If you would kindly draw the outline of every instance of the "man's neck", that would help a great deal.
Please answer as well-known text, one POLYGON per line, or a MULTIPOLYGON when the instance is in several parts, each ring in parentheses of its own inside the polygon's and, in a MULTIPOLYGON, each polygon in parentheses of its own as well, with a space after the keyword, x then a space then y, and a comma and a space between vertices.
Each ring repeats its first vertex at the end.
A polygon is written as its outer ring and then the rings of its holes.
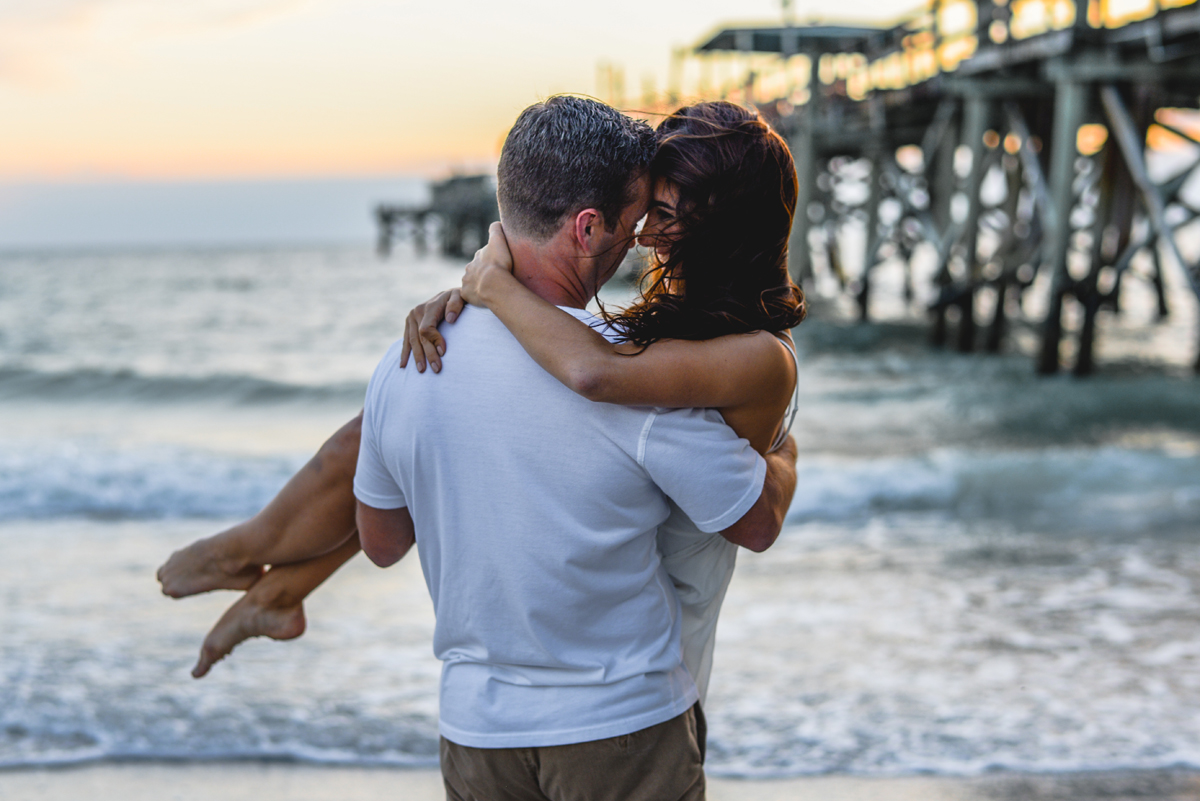
POLYGON ((520 283, 544 300, 557 306, 584 309, 599 288, 586 285, 582 279, 576 262, 581 257, 571 251, 558 235, 546 242, 536 242, 526 239, 511 238, 508 242, 514 265, 514 275, 520 283))

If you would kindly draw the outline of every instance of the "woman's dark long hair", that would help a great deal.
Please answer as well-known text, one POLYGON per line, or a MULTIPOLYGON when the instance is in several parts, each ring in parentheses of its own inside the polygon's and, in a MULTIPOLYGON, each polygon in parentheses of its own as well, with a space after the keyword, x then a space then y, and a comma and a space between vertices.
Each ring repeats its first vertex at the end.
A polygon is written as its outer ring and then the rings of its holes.
POLYGON ((755 112, 728 102, 705 102, 685 107, 663 121, 656 130, 660 144, 650 170, 653 178, 670 180, 678 189, 675 232, 659 239, 658 247, 666 251, 665 261, 652 251, 650 263, 642 278, 640 299, 621 313, 608 315, 609 322, 624 330, 627 340, 642 347, 665 338, 700 340, 760 330, 777 332, 795 327, 806 314, 804 295, 787 273, 787 246, 797 199, 797 180, 793 160, 785 142, 755 112))

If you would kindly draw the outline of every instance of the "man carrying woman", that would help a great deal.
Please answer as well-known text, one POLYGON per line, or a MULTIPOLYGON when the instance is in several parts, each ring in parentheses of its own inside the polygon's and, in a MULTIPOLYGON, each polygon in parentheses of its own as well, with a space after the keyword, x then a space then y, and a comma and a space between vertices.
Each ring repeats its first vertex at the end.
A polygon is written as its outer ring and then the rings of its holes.
MULTIPOLYGON (((438 356, 455 351, 437 375, 399 366, 400 342, 384 358, 369 387, 355 469, 343 468, 356 430, 348 428, 290 483, 260 518, 177 553, 159 573, 166 593, 180 595, 222 587, 249 588, 262 613, 295 604, 358 547, 379 564, 391 564, 416 543, 438 619, 433 648, 444 663, 441 690, 442 763, 449 798, 703 798, 702 743, 694 674, 708 667, 682 666, 679 592, 722 597, 733 565, 722 545, 765 549, 778 534, 795 485, 795 447, 780 425, 797 375, 785 332, 803 316, 802 298, 782 270, 796 187, 787 150, 754 115, 726 104, 660 127, 658 147, 649 129, 594 101, 559 96, 525 110, 510 133, 499 164, 499 194, 507 248, 498 240, 464 285, 470 305, 443 332, 438 356), (654 181, 654 204, 642 238, 655 250, 656 270, 643 300, 609 325, 582 310, 628 251, 654 181), (730 157, 778 174, 756 207, 728 206, 730 157), (723 216, 744 220, 746 229, 704 236, 723 216), (686 173, 715 144, 708 176, 686 173), (352 474, 358 514, 347 521, 347 473, 352 474), (674 542, 657 530, 676 517, 674 542), (666 572, 671 561, 704 570, 666 572), (675 158, 673 174, 653 169, 675 158), (743 236, 767 240, 744 248, 743 236)), ((244 636, 252 602, 231 618, 244 636)))

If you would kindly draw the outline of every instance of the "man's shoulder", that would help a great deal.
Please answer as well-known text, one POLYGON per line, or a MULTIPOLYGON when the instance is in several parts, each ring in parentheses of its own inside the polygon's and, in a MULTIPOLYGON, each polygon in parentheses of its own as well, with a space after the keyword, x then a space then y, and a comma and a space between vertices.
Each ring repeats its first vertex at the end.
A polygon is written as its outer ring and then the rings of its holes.
POLYGON ((611 342, 618 342, 624 339, 621 331, 612 325, 603 317, 588 310, 569 307, 559 306, 559 308, 595 330, 611 342))
MULTIPOLYGON (((383 356, 376 365, 371 377, 367 390, 368 398, 380 391, 382 386, 399 377, 404 371, 400 366, 400 358, 404 339, 400 338, 391 343, 383 356)), ((410 361, 409 367, 413 366, 410 361)))
MULTIPOLYGON (((497 333, 497 329, 507 334, 507 331, 497 317, 487 309, 466 305, 453 323, 442 322, 437 328, 445 340, 478 338, 482 342, 487 343, 497 333)), ((394 363, 398 365, 400 355, 406 338, 402 336, 391 343, 380 364, 394 363)), ((475 347, 473 344, 465 347, 475 347)), ((410 361, 410 368, 414 363, 410 361)), ((470 350, 464 352, 469 354, 470 350)))

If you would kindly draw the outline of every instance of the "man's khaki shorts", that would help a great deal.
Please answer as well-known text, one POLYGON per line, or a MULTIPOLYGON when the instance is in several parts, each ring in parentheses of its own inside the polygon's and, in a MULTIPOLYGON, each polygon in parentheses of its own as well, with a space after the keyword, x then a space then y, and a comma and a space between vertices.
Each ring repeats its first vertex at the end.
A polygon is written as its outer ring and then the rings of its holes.
POLYGON ((704 801, 705 784, 696 706, 672 720, 627 735, 576 744, 533 748, 480 749, 459 745, 442 738, 439 747, 447 801, 704 801))

